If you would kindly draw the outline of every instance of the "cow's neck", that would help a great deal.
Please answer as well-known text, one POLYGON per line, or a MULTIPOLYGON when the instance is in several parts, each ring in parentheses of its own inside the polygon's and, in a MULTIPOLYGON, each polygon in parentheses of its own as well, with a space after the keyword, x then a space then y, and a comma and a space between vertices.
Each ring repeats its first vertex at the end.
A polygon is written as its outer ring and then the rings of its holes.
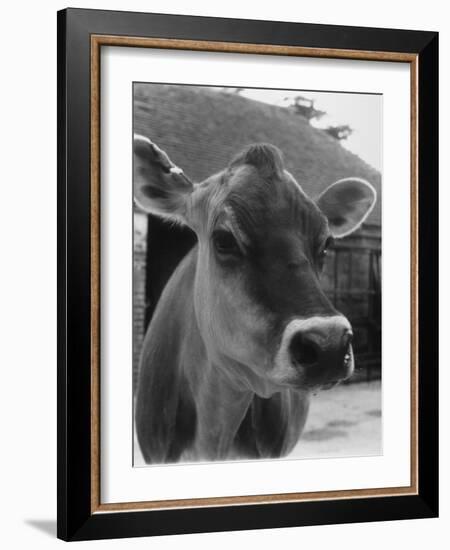
POLYGON ((201 456, 208 456, 212 460, 231 458, 233 443, 237 432, 246 414, 254 395, 252 392, 235 387, 223 372, 210 362, 207 366, 207 374, 203 377, 197 405, 198 409, 198 430, 197 449, 201 456))
MULTIPOLYGON (((243 455, 242 441, 238 446, 236 438, 250 407, 254 406, 255 392, 234 382, 240 377, 233 375, 233 368, 230 372, 210 361, 205 354, 201 361, 197 361, 188 368, 195 375, 190 378, 194 390, 197 413, 197 428, 194 446, 190 455, 183 457, 188 460, 220 460, 246 458, 250 457, 246 451, 243 455)), ((247 433, 248 441, 244 441, 244 446, 252 447, 262 457, 278 457, 290 452, 298 440, 306 419, 309 402, 308 392, 294 392, 290 390, 279 391, 273 400, 261 400, 266 408, 251 415, 251 432, 247 433), (269 438, 273 445, 267 443, 267 430, 275 431, 269 438)))
POLYGON ((233 377, 224 370, 216 365, 209 359, 198 329, 195 323, 191 323, 189 337, 185 339, 185 344, 189 349, 189 353, 182 353, 182 368, 188 375, 197 411, 197 420, 196 437, 193 452, 193 459, 218 460, 228 458, 235 436, 253 398, 254 393, 246 388, 237 386, 233 381, 233 377))

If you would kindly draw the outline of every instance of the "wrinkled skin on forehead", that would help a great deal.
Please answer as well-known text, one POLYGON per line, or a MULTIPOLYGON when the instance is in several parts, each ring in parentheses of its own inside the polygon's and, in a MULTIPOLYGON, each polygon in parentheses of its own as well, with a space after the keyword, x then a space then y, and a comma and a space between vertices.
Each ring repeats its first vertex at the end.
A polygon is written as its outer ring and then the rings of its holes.
POLYGON ((330 235, 326 218, 312 200, 307 197, 289 173, 284 170, 278 151, 273 148, 266 150, 267 162, 259 158, 259 167, 249 164, 252 158, 237 159, 226 171, 211 178, 201 185, 192 198, 190 218, 199 239, 199 244, 195 288, 195 300, 198 323, 209 351, 220 366, 230 368, 230 359, 248 367, 233 374, 245 386, 258 387, 261 395, 267 396, 277 388, 271 387, 270 374, 283 329, 292 318, 307 317, 314 315, 332 315, 336 313, 320 288, 319 278, 322 260, 321 254, 330 235), (214 250, 214 233, 221 230, 234 232, 241 249, 239 254, 222 257, 214 250), (264 375, 263 379, 255 381, 257 374, 264 375), (269 161, 274 165, 267 168, 269 161))

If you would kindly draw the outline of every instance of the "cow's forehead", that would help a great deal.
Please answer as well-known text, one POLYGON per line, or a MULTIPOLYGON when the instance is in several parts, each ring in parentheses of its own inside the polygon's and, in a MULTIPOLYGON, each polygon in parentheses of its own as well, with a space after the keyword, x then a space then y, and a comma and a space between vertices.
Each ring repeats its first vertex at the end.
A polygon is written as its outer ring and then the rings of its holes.
POLYGON ((282 233, 282 229, 299 234, 310 239, 317 239, 328 232, 327 221, 316 205, 304 192, 290 173, 285 170, 281 152, 274 146, 267 144, 257 144, 248 147, 233 159, 228 167, 222 172, 210 178, 198 186, 197 205, 202 213, 203 225, 210 233, 219 219, 231 215, 235 223, 239 223, 239 229, 247 234, 249 238, 260 238, 276 228, 282 233))
POLYGON ((234 170, 231 175, 225 175, 218 185, 222 186, 222 192, 216 206, 215 218, 223 211, 231 212, 242 230, 251 238, 259 237, 275 229, 291 231, 309 238, 318 239, 328 231, 327 221, 316 205, 304 192, 292 176, 286 171, 270 178, 263 178, 254 166, 243 165, 234 170))

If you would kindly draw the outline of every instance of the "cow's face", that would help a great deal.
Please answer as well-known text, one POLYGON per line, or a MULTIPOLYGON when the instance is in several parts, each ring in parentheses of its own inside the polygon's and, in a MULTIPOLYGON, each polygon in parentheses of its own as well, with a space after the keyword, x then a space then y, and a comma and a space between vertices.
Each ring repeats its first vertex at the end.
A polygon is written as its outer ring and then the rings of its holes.
POLYGON ((145 138, 137 137, 135 141, 135 198, 145 210, 188 224, 196 232, 199 245, 194 294, 194 300, 197 322, 210 359, 239 385, 266 397, 282 387, 309 389, 331 384, 350 376, 353 370, 352 333, 349 321, 333 308, 320 286, 320 275, 328 248, 334 239, 349 234, 361 224, 374 205, 376 194, 370 185, 359 179, 341 180, 328 188, 315 202, 308 198, 294 179, 284 168, 280 152, 275 147, 263 144, 251 146, 234 160, 224 171, 195 186, 189 183, 163 152, 145 138))

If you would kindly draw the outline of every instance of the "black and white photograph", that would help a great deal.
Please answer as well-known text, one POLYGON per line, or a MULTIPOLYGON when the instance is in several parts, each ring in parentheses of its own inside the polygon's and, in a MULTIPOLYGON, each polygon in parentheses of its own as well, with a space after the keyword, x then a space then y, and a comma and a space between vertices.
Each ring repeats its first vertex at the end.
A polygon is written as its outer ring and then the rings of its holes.
POLYGON ((387 549, 398 546, 413 550, 448 547, 450 532, 450 429, 448 320, 445 304, 450 304, 449 214, 450 192, 450 134, 440 120, 450 120, 450 74, 450 35, 443 1, 408 5, 382 0, 371 6, 358 0, 310 2, 221 2, 78 0, 72 8, 60 0, 25 2, 4 5, 2 76, 2 340, 2 548, 52 550, 64 542, 83 542, 82 550, 181 550, 387 549))
POLYGON ((382 454, 382 366, 381 362, 382 290, 381 226, 382 198, 382 94, 326 91, 220 87, 134 82, 133 87, 133 220, 133 316, 134 466, 196 462, 374 456, 382 454))

